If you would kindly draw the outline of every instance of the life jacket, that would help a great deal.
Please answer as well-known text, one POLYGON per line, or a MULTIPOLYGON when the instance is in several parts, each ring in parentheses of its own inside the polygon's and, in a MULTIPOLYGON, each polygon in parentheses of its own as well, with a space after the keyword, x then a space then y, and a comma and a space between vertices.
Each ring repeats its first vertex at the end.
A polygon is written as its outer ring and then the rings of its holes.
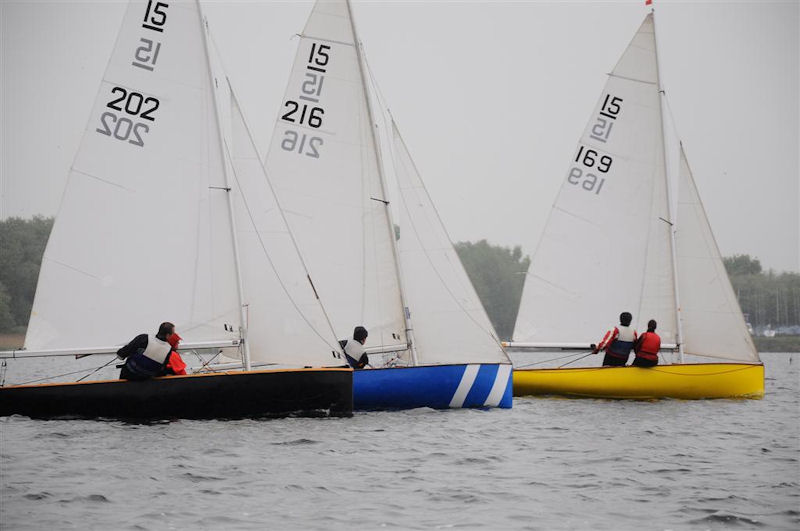
POLYGON ((643 333, 638 344, 638 349, 635 356, 652 361, 657 361, 661 343, 660 337, 654 332, 648 332, 643 333))
POLYGON ((177 333, 174 333, 167 339, 172 349, 165 367, 167 374, 182 375, 186 375, 186 365, 179 353, 177 351, 179 343, 182 339, 177 333))
POLYGON ((175 375, 186 375, 186 363, 182 359, 182 358, 176 350, 172 350, 169 356, 168 361, 166 365, 166 369, 175 375))
POLYGON ((608 345, 606 352, 611 355, 627 359, 634 345, 636 338, 636 332, 632 327, 620 325, 616 327, 618 334, 615 340, 608 345))
POLYGON ((148 340, 146 348, 137 349, 137 352, 127 358, 125 365, 132 373, 141 376, 150 377, 162 375, 170 353, 172 349, 170 344, 148 334, 148 340))
POLYGON ((344 351, 347 362, 351 367, 360 369, 365 367, 368 363, 368 357, 362 344, 351 337, 350 339, 345 340, 341 340, 340 343, 344 351))

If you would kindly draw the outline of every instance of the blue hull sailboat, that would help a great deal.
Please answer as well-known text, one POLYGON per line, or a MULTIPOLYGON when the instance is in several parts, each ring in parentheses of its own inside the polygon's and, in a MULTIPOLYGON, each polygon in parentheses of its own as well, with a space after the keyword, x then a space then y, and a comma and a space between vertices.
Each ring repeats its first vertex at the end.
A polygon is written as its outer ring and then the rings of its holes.
POLYGON ((372 367, 354 373, 354 408, 363 409, 511 407, 511 364, 464 270, 393 119, 381 114, 381 124, 391 130, 382 146, 373 105, 378 90, 373 91, 348 0, 317 1, 299 38, 299 47, 275 127, 267 159, 268 175, 315 286, 339 338, 344 338, 358 325, 370 331, 365 346, 372 367))

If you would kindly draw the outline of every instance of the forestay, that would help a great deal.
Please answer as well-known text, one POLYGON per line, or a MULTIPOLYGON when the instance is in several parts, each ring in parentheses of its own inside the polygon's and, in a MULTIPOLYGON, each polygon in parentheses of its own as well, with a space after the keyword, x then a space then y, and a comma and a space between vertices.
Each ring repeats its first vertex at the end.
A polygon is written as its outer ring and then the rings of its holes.
POLYGON ((527 275, 514 335, 514 341, 569 344, 597 342, 623 311, 631 312, 640 329, 653 317, 659 322, 659 331, 666 342, 673 343, 676 337, 676 313, 671 262, 670 219, 667 197, 663 139, 653 21, 649 14, 610 75, 571 160, 569 170, 550 214, 527 275))
POLYGON ((361 74, 352 21, 347 3, 343 0, 316 3, 300 39, 297 54, 275 128, 267 160, 270 177, 321 299, 329 310, 336 333, 343 338, 350 334, 355 325, 364 325, 369 331, 368 347, 405 344, 405 325, 394 248, 394 231, 389 219, 388 199, 384 190, 361 74))
POLYGON ((418 361, 422 365, 457 363, 509 363, 482 305, 455 251, 430 197, 394 122, 392 122, 394 154, 394 168, 400 193, 400 259, 405 299, 410 310, 418 361))
POLYGON ((344 363, 337 353, 340 349, 320 302, 316 296, 276 200, 237 100, 231 96, 232 164, 232 188, 236 230, 240 253, 241 271, 249 324, 248 337, 252 361, 291 364, 304 363, 315 366, 339 366, 344 363))
POLYGON ((681 315, 683 327, 684 349, 688 354, 743 361, 758 361, 759 357, 745 322, 728 277, 696 187, 684 150, 681 145, 680 154, 679 189, 676 240, 677 268, 679 272, 679 288, 681 296, 681 315))

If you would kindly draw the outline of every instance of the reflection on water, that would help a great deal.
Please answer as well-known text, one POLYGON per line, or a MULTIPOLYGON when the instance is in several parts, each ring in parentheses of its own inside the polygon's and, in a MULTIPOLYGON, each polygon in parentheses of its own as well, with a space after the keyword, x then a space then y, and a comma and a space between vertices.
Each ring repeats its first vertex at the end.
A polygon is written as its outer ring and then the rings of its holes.
POLYGON ((219 421, 183 421, 149 424, 83 421, 33 421, 19 416, 0 420, 0 526, 4 529, 195 529, 449 528, 532 529, 796 529, 800 524, 799 355, 765 354, 766 394, 764 400, 664 401, 647 402, 542 398, 515 399, 513 410, 417 410, 388 413, 358 413, 350 419, 303 419, 219 421))

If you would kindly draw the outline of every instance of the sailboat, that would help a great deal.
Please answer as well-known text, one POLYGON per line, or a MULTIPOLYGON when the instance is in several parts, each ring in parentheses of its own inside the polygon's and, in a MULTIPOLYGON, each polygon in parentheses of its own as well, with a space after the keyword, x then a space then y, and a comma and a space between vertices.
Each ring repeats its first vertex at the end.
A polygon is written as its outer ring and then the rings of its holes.
POLYGON ((764 396, 764 370, 733 292, 694 181, 683 145, 679 144, 678 180, 674 185, 668 177, 664 108, 658 61, 653 11, 648 14, 610 75, 570 162, 570 166, 533 257, 526 280, 512 342, 508 344, 512 349, 567 350, 588 350, 623 311, 631 312, 641 325, 655 318, 662 341, 662 363, 664 349, 677 351, 680 362, 648 368, 628 367, 576 367, 545 369, 516 369, 513 376, 515 395, 556 394, 576 397, 645 398, 669 397, 691 399, 764 396), (707 358, 726 360, 721 363, 708 363, 707 358))
POLYGON ((297 54, 275 126, 267 160, 268 172, 321 298, 326 302, 337 336, 344 340, 358 324, 368 328, 367 350, 372 368, 354 372, 354 408, 363 409, 511 407, 511 365, 459 260, 393 120, 390 143, 382 145, 374 109, 375 96, 348 0, 316 2, 300 37, 297 54), (395 201, 389 191, 387 168, 393 171, 399 190, 395 201), (391 153, 391 163, 385 164, 384 149, 391 153), (393 215, 401 216, 396 231, 393 215))
POLYGON ((340 348, 267 181, 253 141, 238 105, 232 108, 228 135, 220 125, 219 88, 225 86, 211 62, 208 27, 198 2, 130 1, 69 177, 43 260, 23 350, 2 353, 3 358, 111 354, 140 332, 154 333, 160 321, 174 321, 187 349, 213 349, 239 362, 184 376, 161 377, 139 382, 113 380, 7 386, 0 388, 0 415, 20 414, 32 417, 131 418, 229 418, 295 415, 352 415, 352 371, 343 364, 340 348))

